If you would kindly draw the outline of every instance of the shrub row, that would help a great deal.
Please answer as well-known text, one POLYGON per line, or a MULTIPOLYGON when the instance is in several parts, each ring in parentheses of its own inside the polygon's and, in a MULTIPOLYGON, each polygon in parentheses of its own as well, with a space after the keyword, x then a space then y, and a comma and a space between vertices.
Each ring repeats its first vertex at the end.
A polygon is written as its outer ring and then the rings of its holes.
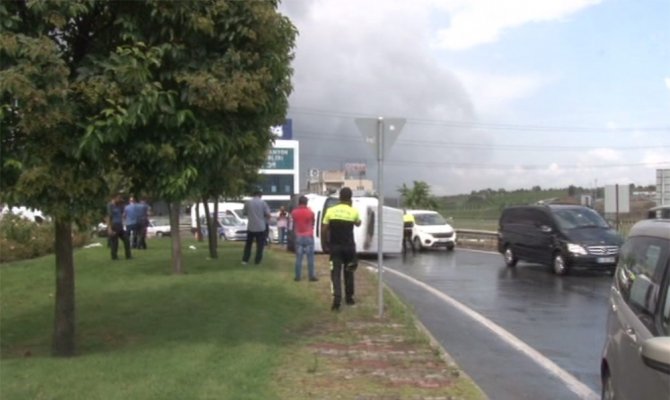
MULTIPOLYGON (((38 257, 49 254, 54 253, 54 226, 52 222, 35 223, 16 215, 10 214, 5 214, 0 220, 0 263, 8 262, 38 257)), ((73 227, 73 247, 80 247, 90 242, 90 234, 86 232, 81 232, 73 227)))

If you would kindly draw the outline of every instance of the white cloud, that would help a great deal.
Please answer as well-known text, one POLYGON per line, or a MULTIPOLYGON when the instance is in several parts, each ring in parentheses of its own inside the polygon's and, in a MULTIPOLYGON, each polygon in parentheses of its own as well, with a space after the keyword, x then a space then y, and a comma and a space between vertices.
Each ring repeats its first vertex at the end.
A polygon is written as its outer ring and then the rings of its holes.
POLYGON ((465 70, 454 70, 455 74, 463 83, 477 108, 478 113, 493 116, 505 113, 505 107, 514 101, 530 97, 537 92, 543 87, 552 82, 553 78, 542 77, 538 75, 502 75, 490 73, 483 73, 465 70))
POLYGON ((488 43, 495 42, 505 30, 521 26, 527 23, 536 22, 558 20, 593 5, 598 4, 602 0, 504 0, 436 0, 434 4, 448 13, 451 17, 449 27, 437 31, 436 46, 452 50, 461 50, 488 43))
POLYGON ((613 149, 605 148, 600 148, 589 151, 586 156, 582 161, 586 164, 596 164, 606 162, 614 162, 622 160, 622 156, 620 152, 613 149))

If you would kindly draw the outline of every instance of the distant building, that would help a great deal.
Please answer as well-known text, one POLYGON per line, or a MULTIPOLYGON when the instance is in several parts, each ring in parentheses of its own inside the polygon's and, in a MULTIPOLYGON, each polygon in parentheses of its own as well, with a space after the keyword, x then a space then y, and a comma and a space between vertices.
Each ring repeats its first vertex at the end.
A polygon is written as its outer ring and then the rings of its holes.
POLYGON ((663 205, 670 205, 670 169, 657 169, 656 172, 657 179, 656 180, 656 203, 658 206, 663 205))
POLYGON ((345 170, 327 170, 323 171, 316 169, 309 169, 307 185, 307 191, 311 193, 322 194, 334 193, 345 186, 350 187, 356 196, 369 195, 374 193, 374 185, 372 181, 364 178, 366 170, 365 164, 359 163, 350 163, 345 165, 345 170))

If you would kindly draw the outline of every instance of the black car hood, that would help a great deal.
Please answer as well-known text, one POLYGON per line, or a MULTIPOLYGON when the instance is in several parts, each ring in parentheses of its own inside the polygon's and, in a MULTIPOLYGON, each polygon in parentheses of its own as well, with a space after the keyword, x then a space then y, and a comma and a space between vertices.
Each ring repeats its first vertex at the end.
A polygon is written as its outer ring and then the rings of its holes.
POLYGON ((594 227, 595 228, 578 228, 564 231, 570 242, 586 245, 621 245, 623 241, 622 237, 613 229, 598 228, 594 227))

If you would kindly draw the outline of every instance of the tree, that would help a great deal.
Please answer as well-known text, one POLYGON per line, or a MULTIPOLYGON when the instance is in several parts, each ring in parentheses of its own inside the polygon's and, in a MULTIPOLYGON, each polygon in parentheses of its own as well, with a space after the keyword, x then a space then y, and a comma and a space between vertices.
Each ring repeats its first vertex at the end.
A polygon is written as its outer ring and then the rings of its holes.
POLYGON ((0 4, 0 124, 2 160, 0 166, 0 195, 1 201, 40 209, 54 219, 55 237, 56 290, 52 353, 59 356, 69 356, 75 354, 75 307, 74 266, 72 250, 72 223, 85 226, 91 222, 92 215, 103 203, 107 191, 97 159, 75 154, 83 131, 78 125, 81 111, 73 97, 75 93, 72 77, 75 73, 70 56, 65 56, 56 37, 66 24, 86 9, 87 5, 62 2, 58 4, 36 2, 14 1, 0 4))
MULTIPOLYGON (((276 11, 276 1, 248 2, 213 0, 183 2, 134 2, 115 9, 109 22, 123 20, 120 34, 125 41, 110 54, 92 54, 81 79, 89 87, 98 86, 102 95, 94 95, 95 118, 90 118, 82 149, 93 154, 113 154, 137 183, 150 186, 163 198, 170 202, 172 232, 178 232, 178 204, 195 190, 207 196, 220 194, 225 186, 198 177, 217 177, 217 171, 231 165, 230 159, 237 156, 244 167, 258 170, 271 143, 270 126, 283 123, 287 109, 295 29, 288 20, 276 11)), ((181 274, 179 237, 173 234, 173 271, 181 274)))
POLYGON ((73 221, 84 224, 110 190, 102 177, 119 169, 133 188, 158 195, 169 202, 173 239, 173 271, 182 272, 178 228, 179 202, 198 189, 198 176, 208 168, 224 165, 226 159, 236 154, 245 168, 256 168, 271 143, 270 126, 284 122, 290 90, 291 62, 296 32, 289 20, 277 12, 277 1, 249 2, 219 0, 166 2, 153 0, 132 2, 85 0, 78 2, 17 0, 0 4, 0 125, 2 152, 0 188, 2 201, 41 209, 55 218, 56 254, 56 310, 53 351, 55 355, 74 355, 74 269, 70 231, 73 221))
POLYGON ((430 192, 430 187, 426 182, 420 181, 413 181, 413 186, 411 189, 404 184, 398 190, 402 197, 404 206, 408 208, 418 208, 435 209, 438 205, 430 192))

